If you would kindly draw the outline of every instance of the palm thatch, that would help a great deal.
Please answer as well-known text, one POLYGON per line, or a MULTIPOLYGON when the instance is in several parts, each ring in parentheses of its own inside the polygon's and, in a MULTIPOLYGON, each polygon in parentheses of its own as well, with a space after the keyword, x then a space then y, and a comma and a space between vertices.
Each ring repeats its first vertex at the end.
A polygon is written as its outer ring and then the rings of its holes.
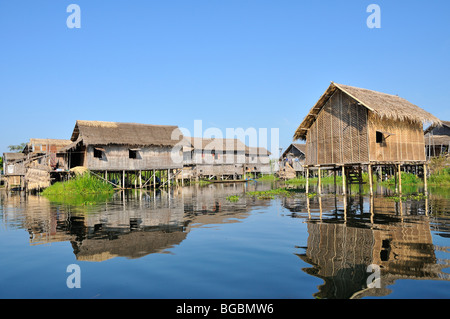
POLYGON ((267 156, 271 155, 271 152, 266 149, 267 148, 261 147, 246 147, 246 155, 252 155, 267 156))
POLYGON ((150 146, 175 146, 183 137, 181 132, 177 126, 152 125, 146 124, 109 122, 91 121, 87 121, 77 120, 71 139, 72 143, 64 149, 67 150, 76 147, 77 144, 81 142, 85 145, 115 145, 150 146))
POLYGON ((306 154, 306 144, 292 143, 283 153, 280 157, 280 159, 286 158, 287 155, 292 152, 293 152, 295 148, 298 152, 298 153, 303 154, 304 157, 306 154))
POLYGON ((52 184, 51 183, 50 175, 47 169, 40 169, 40 167, 33 168, 33 167, 27 169, 25 177, 25 180, 27 184, 27 189, 31 191, 43 189, 48 187, 52 184))
POLYGON ((342 91, 356 101, 360 105, 366 108, 377 116, 372 118, 388 119, 393 121, 397 121, 418 123, 427 123, 434 127, 441 125, 441 121, 436 117, 421 108, 398 96, 383 93, 370 90, 339 84, 332 82, 326 91, 310 111, 298 128, 294 135, 294 140, 306 140, 306 136, 309 129, 324 106, 330 97, 338 90, 342 91))
POLYGON ((58 152, 72 143, 72 140, 58 139, 51 139, 35 138, 31 138, 24 149, 22 153, 28 154, 33 152, 38 153, 49 153, 51 152, 56 153, 58 152))
POLYGON ((238 139, 222 138, 206 138, 190 137, 185 138, 190 144, 188 148, 200 150, 223 152, 229 152, 240 151, 244 152, 247 148, 245 144, 238 139))

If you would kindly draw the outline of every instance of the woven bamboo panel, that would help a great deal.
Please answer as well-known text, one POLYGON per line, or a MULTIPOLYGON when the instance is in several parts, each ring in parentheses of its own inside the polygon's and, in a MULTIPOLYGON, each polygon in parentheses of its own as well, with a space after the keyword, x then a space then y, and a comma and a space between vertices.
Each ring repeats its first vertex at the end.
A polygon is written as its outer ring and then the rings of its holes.
POLYGON ((338 103, 338 97, 335 95, 333 95, 330 102, 332 106, 331 109, 331 113, 332 131, 331 129, 332 135, 332 159, 333 163, 342 163, 341 152, 341 133, 340 128, 341 124, 340 117, 340 111, 338 103))
POLYGON ((343 96, 341 101, 342 109, 341 120, 342 118, 342 134, 343 138, 342 142, 343 152, 343 162, 348 163, 352 162, 352 152, 351 129, 351 120, 350 109, 349 104, 347 99, 343 96))
POLYGON ((327 103, 327 104, 323 112, 323 116, 324 138, 324 160, 323 164, 328 164, 332 163, 332 126, 331 103, 327 103))
POLYGON ((317 162, 319 165, 322 161, 322 157, 323 151, 322 146, 323 148, 323 112, 319 113, 318 117, 316 121, 315 129, 317 137, 317 162))
POLYGON ((367 162, 369 161, 369 157, 368 134, 367 130, 368 124, 367 114, 368 110, 366 108, 360 107, 358 108, 359 112, 359 121, 360 143, 361 156, 360 161, 363 162, 367 162))

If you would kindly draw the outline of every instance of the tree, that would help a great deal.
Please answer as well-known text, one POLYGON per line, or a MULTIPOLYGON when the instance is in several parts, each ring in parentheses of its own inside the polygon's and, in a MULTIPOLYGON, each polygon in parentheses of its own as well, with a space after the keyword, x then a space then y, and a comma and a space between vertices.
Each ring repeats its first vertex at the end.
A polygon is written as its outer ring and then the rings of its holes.
POLYGON ((22 152, 22 151, 27 145, 27 143, 22 143, 18 145, 9 145, 8 147, 11 152, 22 152))

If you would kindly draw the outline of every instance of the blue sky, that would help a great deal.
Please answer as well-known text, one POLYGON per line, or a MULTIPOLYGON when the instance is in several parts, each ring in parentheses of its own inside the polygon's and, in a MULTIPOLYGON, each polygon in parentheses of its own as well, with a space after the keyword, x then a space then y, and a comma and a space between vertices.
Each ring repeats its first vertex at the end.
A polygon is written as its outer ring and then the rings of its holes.
POLYGON ((304 117, 332 81, 398 95, 423 108, 443 120, 449 120, 450 54, 450 1, 401 1, 323 0, 319 1, 281 0, 179 0, 161 1, 139 0, 128 1, 72 0, 0 0, 0 98, 1 116, 0 153, 8 151, 7 145, 25 142, 32 138, 70 138, 76 119, 175 125, 194 131, 194 120, 203 120, 203 128, 216 127, 225 132, 225 128, 279 128, 281 148, 291 144, 294 132, 304 117), (68 29, 66 7, 73 2, 81 7, 81 29, 68 29), (369 15, 365 9, 373 2, 381 7, 381 29, 369 29, 365 23, 369 15))

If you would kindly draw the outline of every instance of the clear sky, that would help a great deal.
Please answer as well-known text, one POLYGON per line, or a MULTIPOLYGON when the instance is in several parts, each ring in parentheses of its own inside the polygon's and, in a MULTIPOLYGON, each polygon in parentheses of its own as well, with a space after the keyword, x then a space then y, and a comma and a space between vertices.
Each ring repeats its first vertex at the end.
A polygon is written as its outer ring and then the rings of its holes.
POLYGON ((450 120, 450 1, 354 0, 337 1, 265 0, 108 0, 0 0, 0 102, 1 112, 0 153, 8 151, 7 145, 24 143, 31 138, 54 138, 69 139, 77 119, 175 125, 194 131, 194 120, 202 120, 203 128, 216 127, 225 132, 225 128, 279 128, 280 144, 284 149, 290 144, 295 130, 311 108, 332 81, 398 95, 423 108, 443 120, 450 120), (381 28, 368 29, 366 21, 370 14, 365 11, 372 2, 381 8, 381 28), (72 2, 81 8, 81 28, 68 28, 66 21, 70 14, 65 10, 72 2))

